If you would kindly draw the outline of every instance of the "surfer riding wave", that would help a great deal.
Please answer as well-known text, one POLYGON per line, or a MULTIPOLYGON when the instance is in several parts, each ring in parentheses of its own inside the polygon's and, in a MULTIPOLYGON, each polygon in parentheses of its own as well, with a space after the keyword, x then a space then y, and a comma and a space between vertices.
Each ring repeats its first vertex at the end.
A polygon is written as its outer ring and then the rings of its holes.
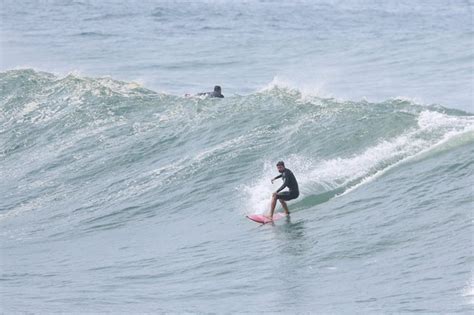
POLYGON ((270 215, 266 217, 272 221, 274 211, 276 206, 276 201, 279 200, 284 210, 286 215, 289 215, 289 211, 286 202, 287 201, 298 198, 299 194, 299 189, 297 180, 292 171, 285 167, 284 161, 279 161, 276 165, 278 170, 281 174, 272 179, 271 178, 272 185, 275 179, 283 178, 283 183, 272 195, 270 215), (285 188, 288 188, 288 191, 281 191, 285 188))

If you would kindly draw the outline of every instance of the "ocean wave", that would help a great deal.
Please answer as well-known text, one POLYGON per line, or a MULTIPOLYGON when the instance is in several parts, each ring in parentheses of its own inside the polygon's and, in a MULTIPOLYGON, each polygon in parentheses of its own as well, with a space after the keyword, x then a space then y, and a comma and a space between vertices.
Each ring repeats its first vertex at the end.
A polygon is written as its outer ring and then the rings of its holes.
MULTIPOLYGON (((313 95, 304 95, 300 90, 275 84, 250 95, 230 97, 220 100, 181 97, 154 92, 135 83, 122 82, 111 78, 92 78, 71 74, 63 77, 31 70, 12 70, 0 74, 0 137, 1 144, 0 158, 8 182, 22 183, 21 190, 28 198, 17 198, 14 185, 7 185, 6 189, 12 197, 8 211, 2 213, 3 219, 33 209, 43 208, 55 200, 64 200, 72 191, 83 188, 85 183, 96 183, 95 191, 90 193, 86 207, 96 208, 101 217, 109 219, 107 205, 121 203, 156 192, 182 193, 191 178, 195 184, 212 180, 242 191, 245 212, 262 212, 268 208, 268 197, 274 188, 268 183, 274 172, 274 161, 283 159, 295 173, 300 183, 302 195, 295 205, 300 210, 327 201, 373 180, 402 163, 425 156, 436 150, 449 150, 473 141, 474 118, 471 114, 438 106, 419 105, 404 99, 393 99, 378 103, 363 101, 345 101, 313 95), (41 188, 27 184, 41 182, 41 188), (115 175, 118 170, 124 170, 120 176, 115 175), (68 187, 60 192, 56 187, 68 187)), ((86 216, 96 216, 93 211, 86 216)))

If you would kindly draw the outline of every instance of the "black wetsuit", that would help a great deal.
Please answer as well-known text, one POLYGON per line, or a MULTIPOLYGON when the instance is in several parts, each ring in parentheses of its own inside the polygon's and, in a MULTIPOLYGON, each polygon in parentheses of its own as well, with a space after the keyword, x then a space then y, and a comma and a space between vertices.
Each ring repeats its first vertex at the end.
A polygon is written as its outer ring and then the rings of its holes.
POLYGON ((281 187, 277 190, 277 199, 280 199, 288 201, 289 200, 296 199, 299 195, 299 190, 297 181, 294 175, 291 170, 290 170, 286 168, 285 169, 282 174, 276 177, 275 179, 282 178, 284 182, 283 183, 281 187), (289 191, 280 192, 286 187, 290 188, 289 189, 289 191))

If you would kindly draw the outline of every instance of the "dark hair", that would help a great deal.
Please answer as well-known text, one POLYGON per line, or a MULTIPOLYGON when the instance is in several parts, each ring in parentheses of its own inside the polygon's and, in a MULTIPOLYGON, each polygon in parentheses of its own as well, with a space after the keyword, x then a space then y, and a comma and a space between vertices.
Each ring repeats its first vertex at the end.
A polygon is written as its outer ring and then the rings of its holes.
POLYGON ((285 166, 284 162, 283 161, 279 161, 276 165, 277 166, 285 166))
POLYGON ((214 92, 221 91, 221 87, 217 85, 214 87, 214 91, 216 91, 214 92))

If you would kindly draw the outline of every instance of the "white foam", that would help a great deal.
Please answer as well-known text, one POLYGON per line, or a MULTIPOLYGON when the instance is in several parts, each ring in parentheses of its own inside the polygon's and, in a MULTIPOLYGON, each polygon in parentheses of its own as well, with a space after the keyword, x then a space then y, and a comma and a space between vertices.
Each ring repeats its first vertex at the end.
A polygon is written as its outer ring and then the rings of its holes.
POLYGON ((34 101, 25 104, 23 109, 20 113, 19 115, 22 116, 24 116, 34 111, 38 108, 39 104, 38 102, 34 101))
POLYGON ((462 292, 462 296, 466 298, 468 303, 472 305, 474 305, 474 276, 471 270, 471 279, 467 281, 466 285, 463 289, 462 292))
POLYGON ((325 90, 325 85, 324 81, 318 80, 314 80, 311 84, 310 81, 302 81, 304 82, 293 81, 283 77, 279 76, 275 76, 272 81, 265 85, 265 86, 258 90, 258 92, 262 92, 269 91, 276 88, 285 89, 291 92, 301 94, 301 98, 305 99, 308 98, 317 97, 330 98, 333 96, 325 90))
POLYGON ((407 102, 412 104, 423 105, 428 105, 419 97, 400 96, 399 96, 397 96, 391 99, 395 101, 400 101, 407 102))

